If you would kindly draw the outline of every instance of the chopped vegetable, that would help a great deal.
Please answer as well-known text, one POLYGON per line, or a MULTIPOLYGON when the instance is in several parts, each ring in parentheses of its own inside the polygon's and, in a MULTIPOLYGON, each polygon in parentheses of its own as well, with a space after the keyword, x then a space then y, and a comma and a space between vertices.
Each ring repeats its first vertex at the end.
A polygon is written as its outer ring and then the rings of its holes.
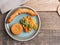
POLYGON ((30 32, 32 29, 37 30, 38 28, 37 24, 36 24, 34 19, 30 16, 26 16, 28 17, 24 17, 21 21, 21 25, 22 24, 25 32, 30 32))
POLYGON ((28 24, 28 28, 31 28, 31 26, 32 25, 28 24))
POLYGON ((29 32, 27 26, 25 29, 25 32, 29 32))
POLYGON ((36 25, 32 27, 34 28, 32 29, 37 30, 38 28, 38 26, 36 25))
POLYGON ((26 22, 23 20, 21 20, 21 23, 24 24, 26 22))

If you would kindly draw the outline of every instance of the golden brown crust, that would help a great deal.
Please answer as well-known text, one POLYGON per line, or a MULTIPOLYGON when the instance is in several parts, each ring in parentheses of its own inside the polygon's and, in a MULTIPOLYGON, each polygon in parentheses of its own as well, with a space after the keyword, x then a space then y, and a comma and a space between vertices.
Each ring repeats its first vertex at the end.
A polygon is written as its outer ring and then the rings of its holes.
POLYGON ((8 19, 7 22, 10 23, 18 14, 27 13, 33 16, 36 16, 36 12, 35 12, 30 9, 19 9, 13 13, 8 19))
POLYGON ((36 16, 36 12, 35 12, 30 9, 19 9, 18 12, 19 14, 23 13, 27 13, 33 15, 31 16, 36 16))
POLYGON ((16 35, 19 34, 21 34, 23 29, 21 24, 15 23, 17 24, 13 24, 11 28, 11 32, 16 35))
POLYGON ((16 12, 14 13, 8 18, 7 22, 9 23, 19 14, 16 12))

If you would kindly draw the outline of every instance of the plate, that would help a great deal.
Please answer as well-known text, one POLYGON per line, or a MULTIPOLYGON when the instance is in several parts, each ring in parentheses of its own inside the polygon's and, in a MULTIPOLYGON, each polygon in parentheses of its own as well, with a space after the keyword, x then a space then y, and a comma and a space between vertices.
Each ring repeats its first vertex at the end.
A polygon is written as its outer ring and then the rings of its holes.
POLYGON ((22 6, 18 7, 10 11, 7 15, 5 19, 5 27, 6 31, 10 37, 18 41, 27 41, 33 39, 38 33, 40 29, 41 25, 41 21, 39 16, 37 12, 33 9, 31 7, 25 6, 22 6), (13 35, 11 32, 11 29, 10 29, 12 25, 16 23, 20 23, 20 20, 24 17, 26 17, 30 15, 30 14, 25 13, 21 14, 19 14, 19 15, 15 17, 13 21, 9 23, 7 23, 7 19, 11 16, 12 13, 18 9, 20 9, 21 8, 25 8, 33 10, 35 12, 36 12, 36 16, 32 16, 33 20, 34 19, 38 26, 38 30, 34 30, 34 29, 28 33, 24 32, 24 30, 21 34, 17 35, 13 35))

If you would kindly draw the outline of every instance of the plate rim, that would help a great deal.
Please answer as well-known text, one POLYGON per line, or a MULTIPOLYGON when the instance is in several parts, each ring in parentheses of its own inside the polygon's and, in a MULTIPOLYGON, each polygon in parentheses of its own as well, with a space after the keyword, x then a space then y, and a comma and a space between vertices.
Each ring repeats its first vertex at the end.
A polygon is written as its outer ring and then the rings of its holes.
POLYGON ((13 39, 19 41, 27 41, 33 39, 38 33, 40 29, 41 25, 41 20, 39 15, 36 11, 36 10, 28 6, 20 6, 18 7, 17 7, 13 9, 9 12, 8 13, 5 18, 5 23, 4 21, 5 27, 5 29, 8 35, 13 39), (38 17, 39 21, 38 23, 39 25, 38 31, 30 38, 24 40, 20 40, 11 35, 10 34, 7 30, 8 30, 6 26, 6 22, 7 18, 9 15, 14 9, 21 8, 22 7, 26 7, 31 9, 35 11, 38 17))

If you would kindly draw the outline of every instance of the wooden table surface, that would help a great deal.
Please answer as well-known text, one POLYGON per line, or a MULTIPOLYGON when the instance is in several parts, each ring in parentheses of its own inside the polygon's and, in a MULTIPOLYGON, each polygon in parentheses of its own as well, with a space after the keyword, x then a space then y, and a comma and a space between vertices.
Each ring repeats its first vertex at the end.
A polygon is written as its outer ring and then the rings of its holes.
POLYGON ((29 0, 29 1, 24 4, 24 5, 29 6, 33 8, 37 11, 57 11, 57 8, 59 4, 60 6, 60 1, 58 0, 37 0, 39 1, 35 0, 29 0))
POLYGON ((58 12, 38 12, 38 13, 41 18, 41 29, 37 36, 33 39, 29 41, 24 42, 20 42, 12 39, 6 32, 4 26, 4 21, 7 14, 1 14, 0 12, 0 45, 60 45, 60 18, 58 14, 56 13, 58 12))

